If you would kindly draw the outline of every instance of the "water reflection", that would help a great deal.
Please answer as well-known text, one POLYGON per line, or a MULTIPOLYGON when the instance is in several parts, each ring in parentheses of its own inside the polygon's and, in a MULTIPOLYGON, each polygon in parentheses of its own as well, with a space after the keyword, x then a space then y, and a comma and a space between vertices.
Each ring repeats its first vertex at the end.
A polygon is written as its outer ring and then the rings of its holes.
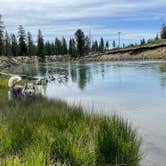
POLYGON ((151 73, 156 74, 158 73, 161 87, 164 88, 166 87, 166 62, 156 61, 143 61, 141 62, 114 62, 108 63, 110 62, 81 63, 77 62, 73 63, 68 63, 64 64, 64 63, 35 64, 25 65, 21 65, 17 67, 12 67, 9 69, 7 69, 7 73, 8 72, 16 74, 25 74, 29 76, 42 77, 44 77, 47 72, 51 72, 52 74, 65 75, 65 83, 67 84, 70 82, 76 83, 78 86, 80 90, 85 90, 88 85, 93 84, 94 81, 99 78, 104 81, 107 77, 112 78, 113 76, 113 79, 118 80, 118 84, 123 82, 125 74, 128 77, 130 74, 130 69, 132 75, 134 71, 138 73, 138 77, 142 72, 143 76, 153 74, 151 73))
POLYGON ((77 66, 73 64, 74 65, 70 65, 70 73, 72 82, 76 82, 78 78, 78 76, 77 72, 78 74, 77 70, 78 72, 77 66))
POLYGON ((162 63, 161 65, 160 63, 159 69, 160 73, 160 77, 161 87, 165 88, 166 86, 166 63, 162 63))

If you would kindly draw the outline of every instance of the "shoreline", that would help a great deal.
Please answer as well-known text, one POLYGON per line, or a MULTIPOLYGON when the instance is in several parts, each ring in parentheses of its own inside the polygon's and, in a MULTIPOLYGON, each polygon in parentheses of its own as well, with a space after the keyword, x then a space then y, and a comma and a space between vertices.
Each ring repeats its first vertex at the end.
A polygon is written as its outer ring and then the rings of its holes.
POLYGON ((126 48, 117 50, 113 50, 97 55, 93 55, 88 57, 82 58, 89 61, 116 61, 133 60, 155 60, 166 59, 166 44, 154 44, 156 45, 146 46, 130 48, 126 48))
MULTIPOLYGON (((90 55, 84 57, 78 58, 73 58, 68 55, 59 55, 45 56, 45 61, 43 61, 47 63, 50 62, 56 62, 61 61, 59 62, 78 61, 116 61, 135 60, 166 60, 166 44, 153 44, 155 45, 138 47, 120 49, 118 50, 112 50, 101 53, 94 53, 90 55)), ((1 57, 0 58, 0 70, 2 70, 4 68, 9 67, 12 65, 18 65, 21 63, 38 63, 42 61, 40 57, 36 56, 30 56, 32 57, 26 56, 22 56, 12 57, 14 58, 8 57, 3 56, 1 57)))
MULTIPOLYGON (((64 62, 69 61, 115 61, 134 60, 153 60, 162 59, 166 59, 166 44, 153 44, 155 45, 145 46, 139 47, 127 48, 116 50, 112 50, 101 53, 94 53, 90 55, 84 57, 78 58, 72 58, 68 55, 63 55, 65 56, 60 55, 60 56, 55 55, 51 56, 46 56, 46 62, 53 62, 60 61, 64 62)), ((36 56, 35 56, 31 58, 27 57, 23 57, 22 60, 22 62, 29 62, 31 63, 40 61, 40 58, 36 56)), ((22 57, 18 57, 18 60, 22 59, 20 58, 22 57)))
POLYGON ((35 98, 35 100, 15 100, 7 101, 8 88, 7 86, 8 78, 6 77, 1 77, 0 86, 0 104, 2 108, 0 112, 3 118, 0 122, 1 148, 2 155, 0 157, 0 165, 13 165, 13 163, 16 165, 42 165, 46 162, 48 166, 57 165, 63 165, 64 162, 66 166, 73 165, 83 165, 87 166, 92 165, 92 166, 99 165, 115 165, 118 163, 128 163, 132 161, 133 165, 138 166, 142 160, 141 147, 142 149, 142 141, 137 132, 128 121, 118 116, 114 115, 107 116, 95 114, 91 114, 87 112, 80 106, 70 106, 65 102, 58 100, 53 100, 40 96, 35 98), (116 154, 120 154, 118 158, 116 154))

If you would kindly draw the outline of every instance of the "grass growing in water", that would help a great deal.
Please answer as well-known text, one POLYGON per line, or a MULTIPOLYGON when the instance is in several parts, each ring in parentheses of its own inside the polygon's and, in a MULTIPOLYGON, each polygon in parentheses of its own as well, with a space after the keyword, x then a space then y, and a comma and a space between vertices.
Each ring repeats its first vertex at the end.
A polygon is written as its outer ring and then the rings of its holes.
POLYGON ((115 116, 111 116, 109 117, 95 114, 85 113, 81 107, 68 106, 65 102, 51 100, 41 97, 38 98, 34 101, 7 101, 7 78, 0 77, 0 165, 11 166, 11 165, 18 166, 22 165, 29 166, 49 166, 53 165, 90 166, 104 165, 117 166, 123 165, 132 166, 139 166, 141 157, 140 150, 140 140, 137 136, 136 131, 132 129, 128 123, 119 117, 115 116))

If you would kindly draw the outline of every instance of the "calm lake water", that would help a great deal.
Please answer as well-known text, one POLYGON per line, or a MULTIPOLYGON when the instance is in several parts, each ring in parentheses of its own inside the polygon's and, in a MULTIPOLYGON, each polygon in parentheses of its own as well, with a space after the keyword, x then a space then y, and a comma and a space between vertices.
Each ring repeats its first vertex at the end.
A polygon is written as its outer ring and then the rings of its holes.
POLYGON ((65 75, 66 77, 63 83, 55 82, 50 82, 46 88, 43 88, 43 94, 50 98, 62 99, 72 104, 80 104, 84 107, 91 110, 108 114, 116 113, 129 120, 138 131, 140 136, 143 138, 143 144, 144 160, 142 165, 153 166, 166 166, 166 61, 124 61, 122 62, 97 62, 81 63, 77 62, 73 63, 54 63, 34 65, 24 65, 9 69, 10 72, 15 73, 23 73, 32 76, 43 77, 47 71, 53 74, 65 75))

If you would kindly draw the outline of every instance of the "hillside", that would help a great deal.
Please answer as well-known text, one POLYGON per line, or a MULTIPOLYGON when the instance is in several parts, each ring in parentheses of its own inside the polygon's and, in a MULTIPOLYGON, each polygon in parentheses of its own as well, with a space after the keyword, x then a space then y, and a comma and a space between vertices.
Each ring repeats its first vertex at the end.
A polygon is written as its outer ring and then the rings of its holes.
POLYGON ((89 56, 84 59, 88 60, 98 60, 96 61, 105 60, 135 60, 144 59, 142 60, 149 59, 166 59, 166 40, 160 40, 149 43, 142 45, 144 46, 131 47, 119 49, 111 50, 104 53, 96 54, 89 56))

